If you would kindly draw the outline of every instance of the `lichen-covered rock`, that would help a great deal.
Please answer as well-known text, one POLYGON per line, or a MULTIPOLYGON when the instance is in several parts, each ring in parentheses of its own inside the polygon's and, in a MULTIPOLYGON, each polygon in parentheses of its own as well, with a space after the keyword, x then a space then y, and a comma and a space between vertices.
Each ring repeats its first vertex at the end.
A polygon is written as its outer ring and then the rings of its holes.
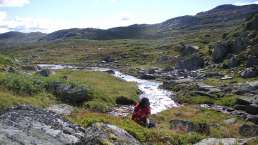
POLYGON ((84 129, 71 123, 58 115, 52 112, 41 109, 36 108, 29 106, 16 106, 18 107, 11 108, 7 110, 0 114, 0 144, 3 145, 12 145, 10 144, 18 145, 22 144, 27 145, 52 145, 54 144, 56 145, 83 144, 87 142, 84 139, 85 133, 84 129))
POLYGON ((140 145, 140 141, 139 143, 134 137, 129 134, 124 130, 112 125, 101 123, 95 123, 86 129, 86 133, 85 140, 89 141, 84 145, 92 145, 103 144, 122 145, 140 145))
POLYGON ((0 113, 0 144, 3 145, 92 145, 103 144, 124 145, 141 145, 135 138, 125 131, 115 126, 102 123, 97 123, 85 129, 79 126, 73 124, 57 114, 53 112, 29 106, 19 106, 10 108, 0 113))

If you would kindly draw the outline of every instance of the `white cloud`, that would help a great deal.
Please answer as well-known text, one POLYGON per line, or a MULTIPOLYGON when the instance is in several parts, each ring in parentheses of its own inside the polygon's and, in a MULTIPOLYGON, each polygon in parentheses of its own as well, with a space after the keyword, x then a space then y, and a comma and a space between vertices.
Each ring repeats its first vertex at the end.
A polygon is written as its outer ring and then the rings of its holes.
POLYGON ((239 2, 233 4, 235 5, 241 6, 245 5, 254 4, 258 4, 258 0, 250 2, 239 2))
POLYGON ((30 1, 28 0, 0 0, 0 7, 23 7, 25 5, 30 3, 30 1))
POLYGON ((2 11, 0 11, 0 22, 4 20, 7 16, 7 13, 2 11))

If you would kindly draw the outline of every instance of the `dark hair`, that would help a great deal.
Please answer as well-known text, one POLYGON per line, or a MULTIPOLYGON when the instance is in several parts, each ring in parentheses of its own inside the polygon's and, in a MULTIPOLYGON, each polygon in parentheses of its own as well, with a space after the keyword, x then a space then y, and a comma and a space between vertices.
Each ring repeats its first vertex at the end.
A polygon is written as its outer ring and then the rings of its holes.
POLYGON ((140 106, 142 107, 146 107, 150 106, 150 103, 148 98, 142 98, 140 102, 140 106))

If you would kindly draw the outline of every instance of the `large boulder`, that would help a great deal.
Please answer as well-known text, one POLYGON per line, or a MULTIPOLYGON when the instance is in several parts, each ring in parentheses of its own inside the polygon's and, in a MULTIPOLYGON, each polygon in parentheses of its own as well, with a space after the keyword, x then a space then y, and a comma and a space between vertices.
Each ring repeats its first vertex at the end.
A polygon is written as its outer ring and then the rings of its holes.
POLYGON ((22 145, 20 144, 28 145, 60 145, 83 144, 87 144, 89 140, 88 141, 84 139, 85 133, 86 133, 84 129, 78 126, 72 124, 71 122, 67 121, 62 117, 50 111, 42 110, 44 109, 39 109, 29 106, 20 106, 11 108, 1 113, 0 118, 0 145, 22 145))
POLYGON ((140 142, 135 139, 134 137, 129 134, 124 130, 112 125, 101 123, 95 123, 86 129, 86 131, 85 140, 89 141, 88 142, 86 145, 96 145, 100 144, 115 145, 140 145, 140 142))
POLYGON ((252 78, 257 76, 258 75, 258 71, 254 68, 247 68, 243 71, 242 71, 240 75, 242 76, 240 77, 247 78, 252 78))
POLYGON ((196 132, 201 133, 208 134, 210 133, 210 129, 208 125, 204 123, 194 123, 190 121, 182 120, 171 120, 170 123, 170 128, 173 130, 183 132, 196 132))
POLYGON ((177 61, 176 65, 176 69, 182 70, 186 69, 187 70, 196 70, 201 68, 204 67, 204 60, 201 56, 197 54, 193 54, 193 55, 185 57, 183 57, 177 61))
POLYGON ((91 95, 89 89, 84 86, 81 86, 67 83, 55 81, 51 82, 49 82, 48 89, 51 92, 61 100, 67 103, 75 105, 80 104, 91 99, 91 95))
POLYGON ((223 61, 226 56, 227 56, 230 51, 230 48, 226 42, 221 42, 223 43, 219 43, 214 46, 212 54, 212 58, 214 62, 218 63, 223 61))

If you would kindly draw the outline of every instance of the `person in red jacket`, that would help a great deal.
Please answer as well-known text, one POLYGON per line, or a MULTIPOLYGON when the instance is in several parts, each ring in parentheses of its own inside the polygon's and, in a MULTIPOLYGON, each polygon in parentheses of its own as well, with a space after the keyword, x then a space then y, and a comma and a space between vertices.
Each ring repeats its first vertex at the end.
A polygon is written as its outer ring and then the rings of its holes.
POLYGON ((150 103, 148 98, 142 98, 140 102, 136 104, 132 117, 132 121, 133 120, 139 124, 150 128, 151 127, 155 127, 154 123, 152 123, 149 121, 149 117, 151 113, 150 103))

